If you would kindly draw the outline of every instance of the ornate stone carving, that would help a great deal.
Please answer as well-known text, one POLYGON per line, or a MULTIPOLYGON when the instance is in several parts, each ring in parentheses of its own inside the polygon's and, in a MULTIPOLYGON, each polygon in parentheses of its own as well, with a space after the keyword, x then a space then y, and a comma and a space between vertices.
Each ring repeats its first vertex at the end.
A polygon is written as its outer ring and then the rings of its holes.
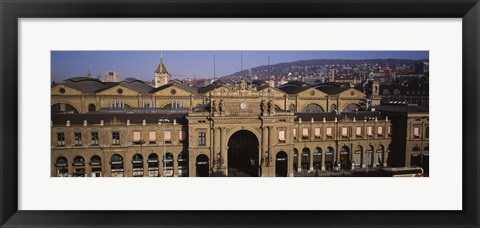
POLYGON ((211 104, 211 112, 213 113, 217 112, 216 102, 214 99, 211 104))
POLYGON ((225 105, 223 100, 221 100, 219 104, 219 111, 221 112, 225 112, 225 105))

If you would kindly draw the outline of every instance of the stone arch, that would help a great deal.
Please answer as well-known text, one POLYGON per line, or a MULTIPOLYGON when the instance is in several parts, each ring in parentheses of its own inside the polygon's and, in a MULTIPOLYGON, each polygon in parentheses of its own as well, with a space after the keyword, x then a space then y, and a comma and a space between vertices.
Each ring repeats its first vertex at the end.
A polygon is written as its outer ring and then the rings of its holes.
MULTIPOLYGON (((249 131, 255 135, 260 145, 261 143, 261 137, 260 132, 250 127, 237 127, 232 129, 227 133, 225 142, 228 144, 228 142, 230 139, 232 135, 241 130, 245 130, 249 131)), ((227 148, 228 150, 228 146, 227 144, 227 148)))
POLYGON ((325 109, 319 104, 317 103, 309 103, 305 105, 302 108, 301 112, 306 112, 319 113, 324 112, 325 109))
POLYGON ((70 102, 66 101, 59 101, 51 103, 51 112, 55 114, 54 109, 58 107, 59 110, 61 108, 57 106, 60 106, 61 104, 65 104, 71 106, 71 108, 73 108, 75 113, 81 113, 80 111, 81 109, 76 105, 70 102))
POLYGON ((361 106, 358 104, 354 103, 350 103, 346 105, 342 108, 342 112, 353 112, 357 111, 361 109, 361 106))

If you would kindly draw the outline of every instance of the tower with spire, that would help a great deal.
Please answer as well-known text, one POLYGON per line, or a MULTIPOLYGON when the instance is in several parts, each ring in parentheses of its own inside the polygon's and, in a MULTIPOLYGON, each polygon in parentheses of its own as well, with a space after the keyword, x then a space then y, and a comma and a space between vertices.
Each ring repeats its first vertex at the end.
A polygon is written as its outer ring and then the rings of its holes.
POLYGON ((154 80, 155 88, 157 88, 164 85, 168 83, 168 80, 169 74, 165 67, 165 66, 163 63, 163 52, 161 55, 161 59, 160 63, 156 69, 155 71, 155 75, 154 80))

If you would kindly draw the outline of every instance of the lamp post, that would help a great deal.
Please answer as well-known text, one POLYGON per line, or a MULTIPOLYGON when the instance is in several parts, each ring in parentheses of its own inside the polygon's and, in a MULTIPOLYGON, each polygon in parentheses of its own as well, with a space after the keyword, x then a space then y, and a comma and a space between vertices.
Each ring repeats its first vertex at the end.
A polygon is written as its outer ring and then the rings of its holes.
POLYGON ((163 168, 163 176, 166 177, 166 148, 165 131, 165 123, 171 122, 167 119, 159 119, 159 123, 162 123, 163 127, 163 145, 164 149, 163 154, 163 159, 164 163, 163 168))

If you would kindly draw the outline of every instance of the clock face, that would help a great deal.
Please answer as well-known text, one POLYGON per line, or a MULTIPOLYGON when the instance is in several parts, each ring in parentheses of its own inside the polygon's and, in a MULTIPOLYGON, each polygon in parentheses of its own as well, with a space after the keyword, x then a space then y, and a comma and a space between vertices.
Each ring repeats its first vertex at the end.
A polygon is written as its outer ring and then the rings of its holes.
POLYGON ((246 109, 247 106, 246 103, 241 103, 240 105, 241 109, 246 109))

